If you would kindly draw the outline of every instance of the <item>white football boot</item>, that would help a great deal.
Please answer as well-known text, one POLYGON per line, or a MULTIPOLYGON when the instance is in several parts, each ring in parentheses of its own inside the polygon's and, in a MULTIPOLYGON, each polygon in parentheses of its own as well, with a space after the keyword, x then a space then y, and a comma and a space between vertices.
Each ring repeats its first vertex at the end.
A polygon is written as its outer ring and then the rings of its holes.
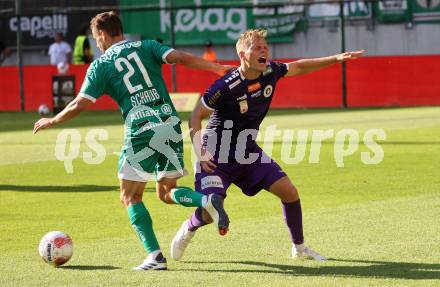
POLYGON ((156 255, 154 251, 153 254, 149 254, 142 264, 138 266, 133 268, 133 270, 166 270, 167 268, 167 263, 166 259, 160 251, 156 255))
POLYGON ((177 261, 181 259, 183 255, 186 248, 195 234, 195 231, 189 231, 188 228, 188 224, 189 220, 185 220, 187 221, 184 221, 179 230, 173 239, 171 244, 171 248, 170 252, 173 259, 177 261))
POLYGON ((327 258, 314 251, 310 248, 308 247, 303 244, 293 244, 292 249, 292 258, 308 259, 312 259, 318 261, 323 261, 327 260, 327 258))
POLYGON ((204 208, 209 214, 218 228, 219 232, 219 234, 223 236, 224 234, 225 236, 228 231, 229 223, 229 219, 227 214, 223 206, 223 202, 222 197, 216 194, 210 194, 207 198, 206 204, 203 206, 204 208))

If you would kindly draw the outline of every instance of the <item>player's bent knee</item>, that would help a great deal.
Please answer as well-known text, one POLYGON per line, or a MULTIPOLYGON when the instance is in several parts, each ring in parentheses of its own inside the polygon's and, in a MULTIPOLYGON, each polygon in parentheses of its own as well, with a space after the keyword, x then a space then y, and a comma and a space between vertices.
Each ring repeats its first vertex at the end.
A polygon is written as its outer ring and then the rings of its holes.
POLYGON ((129 195, 122 192, 120 195, 120 200, 122 204, 126 207, 133 205, 142 201, 142 197, 141 196, 137 194, 133 194, 129 195))
POLYGON ((299 198, 299 193, 296 187, 294 186, 293 185, 292 194, 292 195, 297 196, 295 197, 299 198))
POLYGON ((120 196, 120 202, 126 207, 128 206, 128 202, 126 197, 121 191, 120 196))
POLYGON ((277 193, 278 197, 280 198, 282 202, 286 202, 286 203, 290 202, 294 202, 298 200, 299 198, 299 194, 296 188, 292 185, 289 187, 287 187, 283 189, 277 193))
POLYGON ((298 200, 299 200, 299 194, 296 188, 294 186, 282 199, 283 202, 294 202, 298 200))

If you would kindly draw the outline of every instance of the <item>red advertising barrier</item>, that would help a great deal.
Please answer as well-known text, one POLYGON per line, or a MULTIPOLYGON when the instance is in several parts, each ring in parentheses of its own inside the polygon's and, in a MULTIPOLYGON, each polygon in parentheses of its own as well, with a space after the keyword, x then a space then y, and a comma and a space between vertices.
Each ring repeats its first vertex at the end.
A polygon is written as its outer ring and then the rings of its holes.
MULTIPOLYGON (((40 104, 47 104, 51 109, 53 105, 52 98, 52 76, 56 74, 56 66, 43 65, 45 66, 27 66, 23 68, 25 108, 26 111, 37 111, 40 104)), ((0 67, 0 111, 20 111, 19 77, 17 67, 0 67)), ((75 88, 77 92, 79 91, 86 72, 87 66, 79 66, 71 65, 68 73, 75 76, 75 88)), ((113 110, 117 109, 117 105, 109 96, 104 96, 98 100, 95 104, 91 105, 91 110, 113 110)))
POLYGON ((20 109, 19 82, 19 75, 17 67, 0 67, 0 111, 19 111, 20 109))
MULTIPOLYGON (((350 107, 386 106, 405 106, 440 105, 440 55, 432 56, 404 56, 366 57, 347 64, 347 102, 350 107)), ((340 107, 342 104, 341 65, 336 65, 311 74, 282 79, 278 84, 272 105, 275 108, 340 107)), ((24 75, 25 107, 26 111, 36 111, 39 105, 44 103, 52 107, 52 76, 57 72, 54 66, 26 66, 23 71, 24 75)), ((18 67, 0 67, 0 111, 20 111, 20 106, 18 67)), ((218 78, 217 74, 189 69, 181 66, 177 66, 177 92, 197 92, 202 93, 218 78)), ((117 105, 109 96, 103 96, 90 108, 94 110, 117 110, 117 105)), ((69 73, 76 76, 76 92, 80 90, 87 66, 79 66, 71 65, 69 73)), ((171 65, 163 65, 163 73, 166 84, 171 92, 171 65)), ((223 62, 237 65, 238 62, 223 62)))
MULTIPOLYGON (((342 103, 341 92, 342 94, 341 73, 341 67, 336 65, 310 74, 283 78, 278 82, 273 101, 271 106, 275 108, 312 108, 317 107, 321 108, 326 107, 341 107, 342 103)), ((289 62, 287 60, 282 62, 289 62)))
POLYGON ((347 63, 347 99, 349 107, 390 106, 409 106, 440 105, 440 55, 431 56, 409 56, 375 57, 368 57, 347 63))

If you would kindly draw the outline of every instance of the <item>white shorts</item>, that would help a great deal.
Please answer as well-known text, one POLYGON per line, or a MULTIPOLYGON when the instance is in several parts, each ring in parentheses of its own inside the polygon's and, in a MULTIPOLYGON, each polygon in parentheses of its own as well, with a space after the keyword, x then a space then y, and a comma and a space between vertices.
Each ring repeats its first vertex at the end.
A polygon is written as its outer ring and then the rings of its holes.
POLYGON ((159 171, 155 174, 136 169, 129 164, 125 159, 118 173, 118 178, 121 179, 139 182, 156 181, 160 181, 164 178, 179 178, 188 175, 186 168, 180 171, 176 170, 172 171, 159 171))

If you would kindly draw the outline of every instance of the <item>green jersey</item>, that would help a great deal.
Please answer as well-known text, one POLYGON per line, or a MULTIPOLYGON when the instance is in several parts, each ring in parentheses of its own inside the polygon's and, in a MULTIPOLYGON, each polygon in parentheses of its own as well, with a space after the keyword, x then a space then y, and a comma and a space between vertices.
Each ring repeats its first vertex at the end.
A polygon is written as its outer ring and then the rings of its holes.
POLYGON ((160 125, 171 117, 179 119, 163 80, 161 67, 166 61, 166 56, 174 49, 151 40, 131 42, 122 41, 113 45, 100 57, 93 62, 88 69, 79 95, 94 102, 104 94, 108 94, 118 103, 125 121, 125 140, 134 145, 143 142, 139 140, 151 137, 154 133, 150 127, 160 125))
POLYGON ((131 42, 122 41, 113 45, 100 57, 93 62, 87 71, 86 76, 79 95, 94 102, 104 94, 108 94, 118 103, 125 121, 125 139, 119 162, 119 178, 137 181, 143 181, 150 177, 173 176, 184 174, 183 149, 183 144, 180 126, 180 120, 170 98, 162 76, 161 66, 166 62, 166 57, 173 49, 155 41, 147 40, 131 42))

